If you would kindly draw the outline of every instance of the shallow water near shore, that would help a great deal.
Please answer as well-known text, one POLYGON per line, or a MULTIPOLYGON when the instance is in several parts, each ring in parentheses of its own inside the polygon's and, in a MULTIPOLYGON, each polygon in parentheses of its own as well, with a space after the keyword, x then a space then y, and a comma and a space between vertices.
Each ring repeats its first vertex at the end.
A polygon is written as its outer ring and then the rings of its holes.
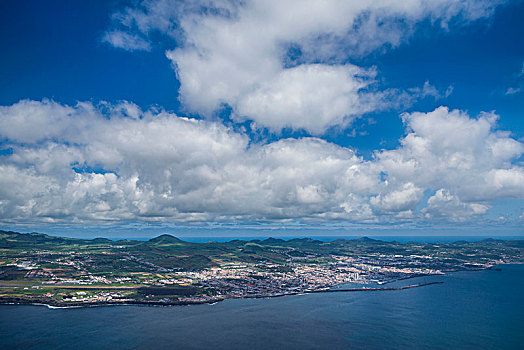
POLYGON ((502 265, 500 271, 492 270, 453 273, 445 276, 421 277, 392 283, 387 286, 398 286, 435 281, 445 283, 398 291, 310 294, 267 299, 243 299, 229 300, 211 305, 199 305, 164 307, 136 306, 117 306, 65 309, 50 309, 42 306, 20 305, 0 305, 0 348, 7 349, 163 349, 244 349, 306 349, 315 348, 338 349, 358 348, 375 349, 478 349, 519 349, 524 342, 524 301, 521 296, 524 285, 524 265, 502 265))

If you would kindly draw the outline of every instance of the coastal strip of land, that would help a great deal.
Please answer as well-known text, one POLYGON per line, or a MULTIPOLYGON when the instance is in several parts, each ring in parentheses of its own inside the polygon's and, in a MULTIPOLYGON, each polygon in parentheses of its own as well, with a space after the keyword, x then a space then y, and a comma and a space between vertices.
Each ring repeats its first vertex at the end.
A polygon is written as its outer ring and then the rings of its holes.
POLYGON ((134 304, 155 305, 179 305, 209 303, 238 298, 265 298, 289 295, 329 292, 394 291, 429 285, 424 284, 401 287, 383 286, 391 282, 424 276, 439 276, 455 271, 473 271, 489 269, 500 264, 524 262, 524 240, 498 240, 490 239, 474 242, 459 241, 442 243, 398 242, 382 241, 370 238, 340 239, 325 242, 309 238, 280 239, 268 238, 263 240, 193 243, 165 234, 146 241, 130 240, 113 241, 105 238, 83 239, 56 237, 38 233, 26 234, 0 230, 0 302, 40 304, 61 306, 134 304), (346 285, 360 288, 340 288, 346 285))
MULTIPOLYGON (((226 300, 226 298, 216 298, 212 300, 200 301, 164 301, 160 300, 144 301, 130 299, 122 300, 115 300, 103 302, 51 302, 45 299, 30 299, 7 297, 0 296, 0 304, 19 305, 27 304, 34 305, 42 305, 57 308, 80 307, 84 307, 118 305, 139 305, 162 306, 190 305, 195 304, 210 304, 226 300)), ((245 298, 269 298, 307 294, 321 293, 360 292, 395 291, 403 290, 422 287, 445 283, 440 281, 429 282, 397 287, 388 287, 376 288, 372 287, 350 288, 329 289, 304 291, 300 293, 297 292, 280 294, 251 296, 245 298)), ((73 289, 79 287, 71 286, 65 286, 73 289)))

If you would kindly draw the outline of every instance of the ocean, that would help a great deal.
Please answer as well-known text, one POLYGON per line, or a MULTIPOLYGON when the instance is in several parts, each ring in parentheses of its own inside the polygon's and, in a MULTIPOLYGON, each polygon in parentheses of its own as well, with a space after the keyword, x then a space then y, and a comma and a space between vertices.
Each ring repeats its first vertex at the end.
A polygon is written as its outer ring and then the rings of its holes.
POLYGON ((524 265, 501 265, 499 269, 470 272, 458 272, 443 276, 420 277, 396 282, 390 285, 405 285, 423 282, 440 281, 445 283, 398 291, 331 293, 310 294, 266 299, 243 299, 229 300, 211 305, 196 305, 163 307, 141 306, 109 306, 85 308, 51 309, 44 306, 18 305, 0 305, 0 349, 267 349, 522 349, 524 342, 524 265))

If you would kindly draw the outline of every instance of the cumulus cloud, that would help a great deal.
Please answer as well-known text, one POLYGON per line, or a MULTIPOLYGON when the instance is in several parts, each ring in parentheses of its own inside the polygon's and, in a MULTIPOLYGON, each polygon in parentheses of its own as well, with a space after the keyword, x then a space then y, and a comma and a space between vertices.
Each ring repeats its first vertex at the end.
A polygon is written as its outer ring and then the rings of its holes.
POLYGON ((0 136, 12 151, 0 156, 0 222, 87 222, 160 221, 164 222, 217 221, 237 222, 302 220, 366 222, 417 220, 439 220, 466 221, 487 211, 492 200, 503 198, 524 198, 524 168, 515 162, 524 152, 524 145, 496 128, 497 115, 485 112, 477 118, 471 118, 466 113, 441 107, 430 113, 411 113, 402 116, 407 132, 396 149, 376 151, 372 160, 365 160, 352 150, 317 138, 283 139, 268 143, 252 143, 248 136, 215 122, 180 117, 160 110, 141 111, 135 104, 124 102, 118 105, 82 103, 72 107, 49 101, 23 100, 13 105, 0 107, 0 136))
POLYGON ((386 171, 391 181, 403 181, 407 178, 416 180, 415 182, 419 187, 436 189, 443 188, 450 191, 462 200, 479 201, 510 197, 521 198, 524 194, 524 187, 520 181, 524 173, 522 168, 511 164, 524 152, 524 145, 510 137, 508 133, 495 132, 498 116, 492 113, 482 113, 477 119, 473 119, 463 112, 456 110, 450 111, 445 107, 441 107, 432 112, 404 114, 403 119, 409 132, 401 141, 401 147, 396 150, 378 152, 376 156, 386 171))
POLYGON ((467 203, 461 202, 459 198, 453 195, 448 191, 440 188, 433 196, 428 199, 427 207, 422 210, 428 218, 444 219, 444 220, 460 222, 465 221, 471 216, 485 214, 489 208, 488 205, 476 203, 467 203))
POLYGON ((227 0, 211 1, 145 0, 135 7, 129 7, 114 15, 113 28, 106 35, 106 40, 118 47, 133 49, 147 48, 143 42, 154 32, 162 33, 178 42, 177 47, 167 52, 180 82, 180 99, 189 110, 208 117, 224 104, 231 106, 237 120, 249 119, 265 127, 276 130, 286 127, 305 130, 313 134, 320 134, 333 125, 344 125, 364 113, 394 106, 400 97, 445 96, 452 90, 442 93, 427 85, 414 91, 395 92, 390 90, 372 93, 363 88, 371 83, 362 78, 369 75, 369 70, 347 64, 348 60, 368 54, 375 50, 398 46, 407 40, 421 22, 427 20, 446 30, 453 25, 466 23, 489 16, 501 1, 470 0, 466 1, 450 0, 371 1, 311 0, 303 1, 255 0, 241 1, 227 0))
POLYGON ((370 198, 370 202, 376 209, 380 213, 397 213, 410 211, 414 210, 417 204, 419 203, 423 196, 423 189, 416 187, 412 182, 408 182, 402 185, 401 185, 399 189, 374 196, 370 198))
POLYGON ((350 118, 372 110, 378 109, 378 104, 382 101, 373 93, 361 93, 361 90, 369 84, 373 74, 351 65, 333 66, 314 64, 316 65, 303 65, 293 68, 284 70, 272 80, 264 82, 255 90, 239 101, 237 108, 238 115, 235 119, 252 119, 263 125, 273 129, 278 130, 288 127, 307 130, 315 134, 320 134, 328 127, 350 121, 350 118))

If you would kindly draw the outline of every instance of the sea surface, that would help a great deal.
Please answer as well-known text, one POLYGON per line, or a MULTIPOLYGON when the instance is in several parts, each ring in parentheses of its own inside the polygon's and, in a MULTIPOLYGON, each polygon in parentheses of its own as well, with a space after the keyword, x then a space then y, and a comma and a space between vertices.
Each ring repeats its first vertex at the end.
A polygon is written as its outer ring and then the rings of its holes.
POLYGON ((397 291, 322 293, 264 299, 243 299, 229 300, 211 305, 174 306, 168 307, 134 306, 109 306, 85 308, 51 309, 44 306, 0 305, 0 349, 260 349, 524 349, 524 265, 501 265, 499 270, 489 270, 470 272, 459 272, 444 276, 423 277, 400 281, 388 285, 406 285, 423 282, 440 281, 445 283, 423 287, 397 291))

